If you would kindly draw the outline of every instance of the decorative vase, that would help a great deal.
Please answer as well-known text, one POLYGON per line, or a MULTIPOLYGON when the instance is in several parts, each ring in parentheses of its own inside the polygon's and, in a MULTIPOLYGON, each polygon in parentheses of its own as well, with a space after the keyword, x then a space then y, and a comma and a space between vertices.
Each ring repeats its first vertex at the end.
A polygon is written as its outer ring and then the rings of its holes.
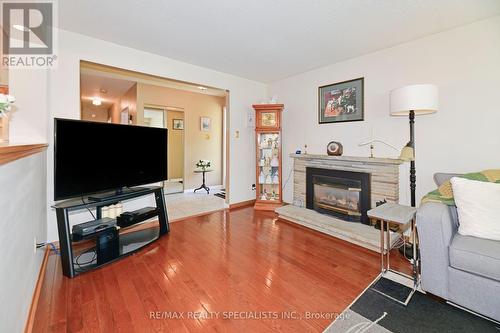
POLYGON ((259 175, 259 184, 264 184, 265 182, 265 176, 262 170, 261 171, 259 175))
POLYGON ((278 171, 276 171, 272 179, 272 183, 274 184, 278 184, 279 182, 279 176, 278 171))
POLYGON ((260 200, 267 200, 267 194, 265 190, 264 193, 263 192, 260 198, 260 200))
POLYGON ((4 115, 0 116, 0 143, 5 143, 9 142, 9 115, 7 114, 2 114, 4 115))
POLYGON ((275 156, 274 156, 271 161, 270 163, 271 167, 278 167, 279 165, 279 161, 277 157, 275 156))
POLYGON ((270 174, 268 174, 265 178, 265 184, 272 184, 272 178, 270 174))

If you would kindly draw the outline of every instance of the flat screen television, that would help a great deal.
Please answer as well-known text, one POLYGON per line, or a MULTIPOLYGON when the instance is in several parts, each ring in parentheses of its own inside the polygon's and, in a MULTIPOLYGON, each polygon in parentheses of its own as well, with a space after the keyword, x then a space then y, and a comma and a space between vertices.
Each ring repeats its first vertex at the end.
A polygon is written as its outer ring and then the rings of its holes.
POLYGON ((63 119, 55 118, 54 157, 54 200, 60 200, 75 197, 82 197, 101 192, 114 191, 120 193, 123 188, 159 182, 167 179, 167 129, 63 119))

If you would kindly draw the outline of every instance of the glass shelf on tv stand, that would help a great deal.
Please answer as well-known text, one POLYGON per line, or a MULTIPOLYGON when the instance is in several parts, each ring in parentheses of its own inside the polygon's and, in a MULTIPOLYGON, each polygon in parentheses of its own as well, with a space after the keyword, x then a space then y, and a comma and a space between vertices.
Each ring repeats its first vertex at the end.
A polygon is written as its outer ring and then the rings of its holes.
POLYGON ((163 188, 159 186, 152 186, 138 189, 136 188, 125 196, 107 197, 102 201, 86 201, 81 198, 68 200, 56 203, 53 207, 56 211, 60 248, 62 270, 64 275, 71 278, 81 273, 94 269, 122 258, 150 244, 169 232, 169 227, 163 188), (115 234, 119 237, 113 238, 112 228, 94 235, 96 236, 82 241, 74 241, 70 229, 69 217, 71 211, 96 208, 97 214, 96 219, 101 218, 101 208, 121 201, 137 198, 148 195, 154 195, 156 204, 156 222, 150 222, 137 220, 138 223, 128 227, 118 229, 115 234), (108 239, 104 239, 107 235, 108 239))
POLYGON ((93 238, 75 242, 72 242, 73 252, 73 259, 74 271, 78 274, 94 269, 117 260, 125 256, 133 253, 157 240, 160 236, 160 229, 157 223, 150 221, 146 221, 127 228, 121 228, 118 232, 119 236, 115 242, 110 242, 103 251, 98 250, 99 235, 93 238))

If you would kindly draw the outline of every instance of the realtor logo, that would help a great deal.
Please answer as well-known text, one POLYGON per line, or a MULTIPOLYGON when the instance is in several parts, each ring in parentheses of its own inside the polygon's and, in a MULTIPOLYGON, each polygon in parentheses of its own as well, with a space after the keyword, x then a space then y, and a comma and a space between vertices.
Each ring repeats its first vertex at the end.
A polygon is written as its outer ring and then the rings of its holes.
POLYGON ((51 1, 30 2, 14 1, 2 1, 2 13, 1 18, 4 31, 2 45, 2 65, 12 67, 54 67, 54 63, 57 57, 54 55, 55 27, 55 19, 54 10, 55 4, 51 1))

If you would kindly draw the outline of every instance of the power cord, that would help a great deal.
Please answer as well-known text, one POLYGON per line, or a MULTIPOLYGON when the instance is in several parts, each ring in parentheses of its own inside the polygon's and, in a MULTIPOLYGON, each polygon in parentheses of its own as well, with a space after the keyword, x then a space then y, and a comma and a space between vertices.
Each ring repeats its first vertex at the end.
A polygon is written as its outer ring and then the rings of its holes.
POLYGON ((50 245, 52 250, 56 253, 55 254, 59 256, 60 255, 59 251, 58 251, 56 246, 54 245, 56 244, 50 243, 46 244, 49 245, 50 245))
POLYGON ((60 254, 55 245, 56 244, 50 243, 37 243, 36 246, 37 249, 41 248, 45 246, 50 246, 52 251, 54 251, 55 254, 59 256, 60 254))
POLYGON ((96 250, 94 249, 90 249, 90 250, 83 252, 77 256, 75 257, 74 264, 75 264, 80 268, 82 268, 82 266, 90 264, 96 260, 97 256, 96 250), (79 262, 80 257, 83 255, 92 252, 93 254, 93 255, 91 259, 85 262, 79 262))
MULTIPOLYGON (((91 215, 92 216, 95 221, 96 219, 96 218, 92 211, 86 206, 85 207, 91 215)), ((87 204, 84 199, 84 197, 81 197, 82 202, 84 205, 88 205, 87 204)))
POLYGON ((283 185, 282 188, 282 190, 283 192, 287 184, 290 179, 293 169, 293 166, 290 170, 286 180, 283 185))

